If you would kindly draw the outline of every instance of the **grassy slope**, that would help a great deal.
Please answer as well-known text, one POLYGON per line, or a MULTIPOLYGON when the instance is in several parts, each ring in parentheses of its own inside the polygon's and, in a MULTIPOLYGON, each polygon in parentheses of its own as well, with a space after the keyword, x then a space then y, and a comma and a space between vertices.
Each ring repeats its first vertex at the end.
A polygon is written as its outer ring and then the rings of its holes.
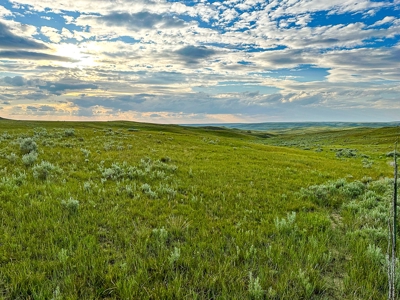
POLYGON ((338 207, 323 204, 298 194, 301 188, 345 177, 352 181, 366 176, 376 179, 391 175, 392 171, 384 154, 390 151, 398 130, 389 128, 356 130, 279 136, 269 139, 261 139, 239 131, 192 128, 123 122, 94 123, 24 122, 0 120, 0 132, 8 131, 11 137, 1 141, 0 175, 5 178, 0 185, 1 244, 0 249, 0 295, 5 299, 83 299, 106 298, 116 299, 149 298, 272 298, 361 298, 372 293, 376 299, 385 298, 385 286, 364 273, 351 273, 351 249, 347 248, 342 232, 332 221, 340 212, 338 207), (33 177, 33 167, 22 164, 18 137, 34 137, 39 149, 38 163, 44 160, 59 166, 63 171, 46 181, 33 177), (363 168, 362 158, 337 159, 331 148, 353 148, 370 156, 372 167, 363 168), (296 212, 295 226, 286 230, 275 223, 292 211, 296 212), (75 128, 75 136, 65 137, 63 131, 68 128, 75 128), (33 134, 36 127, 47 128, 47 134, 33 134), (66 204, 71 197, 79 201, 79 207, 66 204), (129 175, 129 165, 142 172, 129 175), (19 158, 13 163, 9 156, 13 151, 19 158), (21 171, 26 173, 26 179, 15 179, 21 171), (105 175, 108 167, 114 172, 114 177, 105 175), (278 147, 264 144, 289 145, 295 147, 278 147), (86 158, 82 148, 91 151, 86 158), (351 279, 359 282, 358 286, 350 283, 351 279), (152 162, 140 161, 147 156, 152 162), (151 194, 145 184, 158 195, 151 194), (321 147, 323 152, 314 152, 321 147), (157 163, 161 159, 166 163, 157 163))

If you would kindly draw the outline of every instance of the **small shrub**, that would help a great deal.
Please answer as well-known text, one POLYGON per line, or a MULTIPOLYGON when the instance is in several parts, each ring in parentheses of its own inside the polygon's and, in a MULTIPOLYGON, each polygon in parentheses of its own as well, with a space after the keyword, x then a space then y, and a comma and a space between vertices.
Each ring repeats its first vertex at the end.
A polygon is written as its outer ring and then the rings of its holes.
POLYGON ((64 264, 68 260, 69 256, 68 255, 68 251, 66 249, 62 248, 59 252, 57 256, 58 256, 59 261, 64 264))
POLYGON ((110 168, 106 168, 103 170, 102 171, 102 177, 105 179, 109 179, 116 180, 124 177, 125 175, 124 166, 122 166, 117 163, 113 163, 111 167, 110 168))
POLYGON ((174 249, 171 253, 169 257, 169 261, 171 265, 175 263, 180 258, 181 252, 180 248, 174 247, 174 249))
POLYGON ((141 189, 145 195, 146 194, 149 198, 154 199, 158 197, 158 196, 156 192, 152 191, 151 186, 149 184, 145 183, 146 184, 142 184, 141 189))
POLYGON ((60 291, 60 287, 58 285, 55 290, 53 292, 53 298, 50 300, 59 300, 63 299, 60 291))
POLYGON ((288 232, 293 229, 295 228, 294 221, 295 223, 296 217, 296 212, 292 212, 287 214, 287 218, 286 219, 284 218, 280 219, 277 217, 274 222, 276 227, 278 231, 283 232, 288 232))
POLYGON ((5 176, 0 179, 0 188, 6 190, 10 191, 14 191, 18 189, 26 180, 26 174, 23 172, 19 172, 17 175, 13 174, 12 176, 8 177, 5 176))
POLYGON ((352 158, 357 157, 357 150, 353 149, 349 149, 345 148, 346 149, 339 149, 336 153, 336 157, 339 158, 352 158))
POLYGON ((42 161, 41 163, 34 166, 33 169, 33 176, 38 179, 45 180, 49 178, 55 174, 53 173, 61 173, 62 171, 59 167, 54 165, 49 162, 45 161, 42 161))
POLYGON ((12 138, 12 137, 7 131, 3 133, 0 137, 1 140, 8 140, 12 138))
POLYGON ((80 149, 83 154, 85 157, 86 158, 88 158, 90 156, 91 152, 92 151, 82 148, 80 149))
POLYGON ((91 184, 88 180, 88 182, 85 182, 83 186, 83 188, 86 192, 90 192, 91 190, 91 184))
POLYGON ((38 155, 36 152, 31 152, 24 155, 23 154, 22 161, 25 166, 30 166, 34 164, 36 162, 38 155))
POLYGON ((22 172, 17 173, 19 174, 13 175, 12 174, 12 178, 14 182, 17 186, 21 186, 26 180, 27 177, 25 172, 24 171, 22 172))
POLYGON ((264 293, 260 284, 260 281, 258 277, 254 278, 252 272, 249 272, 249 282, 248 291, 250 295, 253 299, 260 299, 263 297, 264 293))
POLYGON ((257 252, 257 248, 253 247, 255 246, 253 245, 252 244, 248 250, 246 250, 245 254, 245 258, 248 259, 252 259, 256 257, 257 252))
POLYGON ((51 140, 47 139, 43 139, 42 141, 42 145, 45 146, 51 147, 55 146, 55 142, 51 140))
POLYGON ((71 214, 76 214, 78 212, 79 206, 79 201, 74 199, 71 197, 70 199, 66 201, 64 200, 61 201, 62 206, 71 214))
POLYGON ((71 128, 67 129, 64 131, 64 136, 69 137, 74 136, 75 134, 75 129, 71 128))
POLYGON ((35 128, 34 131, 34 135, 40 137, 42 136, 43 137, 47 136, 47 130, 45 128, 39 127, 37 128, 35 128))
POLYGON ((134 195, 134 188, 133 190, 132 186, 128 185, 126 185, 125 190, 128 196, 130 197, 134 197, 135 193, 134 195))
POLYGON ((343 194, 349 197, 354 198, 362 194, 365 190, 365 185, 359 181, 355 181, 347 184, 347 185, 343 187, 343 194))
POLYGON ((385 254, 383 253, 381 248, 373 244, 369 244, 367 250, 366 249, 366 254, 370 261, 372 261, 372 263, 379 265, 384 265, 386 260, 385 259, 385 254))
POLYGON ((393 151, 386 153, 386 157, 394 157, 395 153, 397 157, 398 155, 399 157, 399 152, 396 152, 394 149, 393 151))
POLYGON ((167 178, 167 176, 165 172, 163 171, 156 171, 152 173, 151 178, 163 179, 167 178))
POLYGON ((113 149, 113 145, 111 143, 108 143, 104 144, 104 149, 105 151, 109 151, 113 149))
POLYGON ((373 161, 366 158, 365 157, 362 161, 363 167, 366 168, 371 168, 373 163, 373 161))
POLYGON ((168 232, 164 227, 160 228, 161 229, 156 228, 152 230, 152 233, 155 237, 160 243, 165 243, 168 237, 168 232))
POLYGON ((160 184, 159 188, 157 190, 160 194, 164 194, 167 195, 168 199, 173 199, 176 195, 177 191, 175 190, 171 187, 167 185, 164 185, 160 184))
POLYGON ((314 292, 315 288, 311 282, 309 276, 306 275, 306 272, 299 270, 299 274, 298 278, 302 287, 303 288, 305 293, 306 299, 310 299, 312 295, 314 292))
POLYGON ((143 192, 146 192, 151 190, 151 186, 149 184, 145 183, 146 184, 142 184, 141 189, 143 192))
POLYGON ((147 173, 136 167, 129 166, 127 170, 127 177, 130 179, 134 179, 144 177, 146 174, 147 173))
POLYGON ((17 162, 18 158, 18 157, 15 153, 11 153, 11 154, 6 156, 6 158, 10 163, 15 164, 17 162))
POLYGON ((20 143, 20 149, 23 154, 27 154, 31 152, 37 152, 38 148, 38 147, 35 141, 31 138, 24 138, 20 143))

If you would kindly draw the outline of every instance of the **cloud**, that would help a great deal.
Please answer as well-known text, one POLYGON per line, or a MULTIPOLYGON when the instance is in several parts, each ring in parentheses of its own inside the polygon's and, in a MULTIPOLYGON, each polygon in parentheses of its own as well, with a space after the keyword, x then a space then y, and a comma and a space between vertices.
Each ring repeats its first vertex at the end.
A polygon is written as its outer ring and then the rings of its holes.
POLYGON ((27 38, 18 36, 11 32, 7 26, 4 23, 0 22, 0 48, 7 49, 38 49, 36 50, 48 49, 48 47, 47 46, 43 44, 27 38))
POLYGON ((39 106, 27 106, 26 109, 31 111, 40 112, 53 112, 57 110, 54 107, 46 105, 41 105, 39 106))
POLYGON ((143 12, 133 13, 122 13, 114 12, 110 14, 94 18, 98 23, 103 23, 108 26, 121 26, 126 27, 137 30, 144 29, 152 29, 156 27, 169 28, 178 28, 184 26, 185 22, 175 16, 157 14, 144 11, 143 12))
POLYGON ((183 59, 184 59, 187 64, 196 64, 202 59, 206 59, 215 54, 216 54, 216 51, 212 49, 202 46, 193 46, 189 45, 178 50, 175 52, 183 59))
POLYGON ((303 50, 297 49, 288 49, 286 50, 272 51, 260 54, 258 57, 266 61, 271 67, 276 68, 288 67, 289 66, 295 67, 302 64, 312 64, 316 62, 316 59, 319 55, 316 53, 313 55, 312 51, 303 50))
POLYGON ((39 86, 40 89, 46 90, 52 94, 61 95, 62 93, 63 92, 71 90, 82 90, 91 89, 93 90, 98 89, 98 86, 94 84, 90 83, 59 83, 61 82, 55 83, 51 82, 47 82, 45 86, 39 86))
POLYGON ((8 16, 12 16, 14 14, 10 13, 12 12, 10 11, 3 6, 0 5, 0 17, 8 16))
MULTIPOLYGON (((79 90, 88 90, 86 89, 95 90, 99 88, 98 85, 91 83, 83 82, 79 80, 71 79, 66 79, 58 81, 59 82, 46 81, 39 79, 30 79, 28 80, 21 76, 17 76, 13 77, 6 76, 1 80, 8 85, 16 87, 23 87, 27 88, 32 87, 42 90, 47 91, 52 94, 57 95, 61 95, 64 91, 79 90)), ((36 91, 33 93, 23 96, 27 99, 35 100, 44 99, 48 98, 49 96, 40 91, 36 91)))
POLYGON ((30 100, 38 101, 39 100, 43 100, 49 98, 49 95, 45 94, 42 92, 36 92, 32 93, 24 95, 24 98, 30 100))
POLYGON ((67 57, 60 56, 43 53, 19 50, 10 50, 8 51, 0 51, 0 58, 18 59, 39 60, 59 61, 68 62, 77 62, 77 60, 67 57))
POLYGON ((385 18, 376 22, 372 25, 370 27, 380 26, 388 23, 391 23, 396 20, 396 18, 392 16, 386 16, 385 18))
POLYGON ((47 37, 48 37, 51 42, 58 43, 61 41, 61 36, 58 32, 58 30, 54 28, 46 26, 42 26, 40 30, 41 33, 47 37))
POLYGON ((127 95, 106 97, 100 96, 89 96, 81 95, 81 97, 77 99, 71 99, 70 101, 82 108, 89 108, 99 106, 107 108, 111 108, 116 110, 129 111, 133 109, 137 109, 137 105, 143 103, 148 99, 154 97, 154 95, 146 94, 139 94, 137 95, 127 95))
POLYGON ((26 85, 26 81, 22 76, 18 76, 12 77, 7 76, 5 77, 4 77, 3 81, 8 84, 14 86, 22 86, 26 85))

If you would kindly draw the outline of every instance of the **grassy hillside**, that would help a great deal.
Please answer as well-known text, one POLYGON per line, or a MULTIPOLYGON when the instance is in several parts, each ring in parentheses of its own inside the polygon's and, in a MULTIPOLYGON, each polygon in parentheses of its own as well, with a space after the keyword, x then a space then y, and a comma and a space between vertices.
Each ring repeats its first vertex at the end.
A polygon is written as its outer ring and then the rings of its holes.
MULTIPOLYGON (((361 127, 372 128, 392 127, 399 126, 400 122, 268 122, 264 123, 235 123, 213 124, 215 126, 221 126, 227 128, 237 129, 241 130, 264 131, 271 131, 278 132, 282 133, 297 132, 304 130, 311 131, 309 130, 314 130, 320 131, 321 129, 330 130, 352 129, 361 127)), ((191 126, 202 127, 207 125, 195 124, 190 125, 191 126)))
POLYGON ((262 137, 244 131, 215 128, 194 128, 126 122, 29 122, 0 120, 0 298, 5 299, 306 299, 385 299, 387 289, 385 264, 387 211, 391 193, 392 168, 386 155, 391 149, 399 132, 398 128, 340 130, 336 131, 262 137))

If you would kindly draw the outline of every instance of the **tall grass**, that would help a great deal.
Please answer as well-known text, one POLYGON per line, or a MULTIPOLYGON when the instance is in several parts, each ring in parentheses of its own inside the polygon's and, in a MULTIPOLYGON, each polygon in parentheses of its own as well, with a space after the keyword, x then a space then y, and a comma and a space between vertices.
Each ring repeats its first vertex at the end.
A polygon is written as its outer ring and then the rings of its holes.
MULTIPOLYGON (((368 155, 374 162, 370 168, 362 168, 362 156, 336 158, 336 152, 328 150, 342 145, 324 143, 325 134, 320 134, 322 152, 264 145, 265 141, 246 133, 226 131, 222 133, 202 129, 123 122, 109 123, 65 123, 46 123, 1 121, 2 130, 9 132, 1 134, 0 167, 0 217, 1 221, 0 262, 0 299, 233 299, 366 299, 384 299, 388 293, 385 254, 388 196, 394 181, 382 178, 390 176, 391 170, 387 162, 387 145, 382 142, 372 149, 361 143, 348 146, 368 155), (37 160, 28 164, 21 157, 21 139, 32 139, 37 146, 37 160), (16 152, 14 160, 7 157, 16 152)), ((378 142, 387 129, 375 132, 378 142)), ((355 132, 346 131, 348 139, 355 132)))

